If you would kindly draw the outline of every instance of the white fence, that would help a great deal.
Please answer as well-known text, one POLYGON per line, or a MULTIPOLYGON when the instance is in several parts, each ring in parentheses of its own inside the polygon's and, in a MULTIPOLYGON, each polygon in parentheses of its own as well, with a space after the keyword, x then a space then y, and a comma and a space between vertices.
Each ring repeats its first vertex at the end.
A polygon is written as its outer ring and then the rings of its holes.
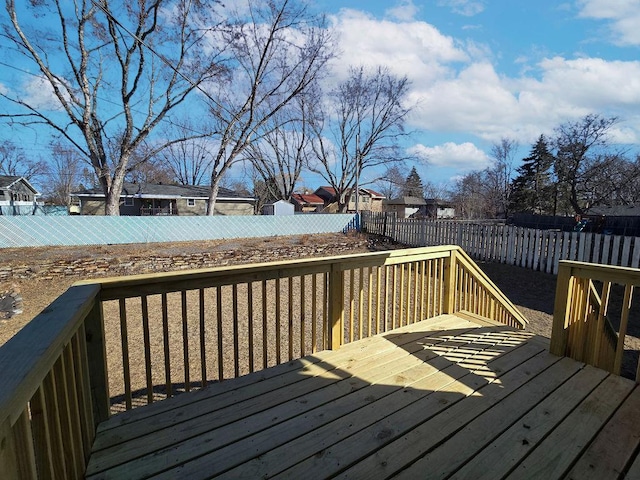
POLYGON ((606 235, 593 233, 564 232, 549 230, 538 230, 512 226, 452 221, 396 218, 395 214, 363 212, 362 219, 362 230, 374 234, 386 236, 397 242, 411 246, 428 246, 450 244, 459 245, 475 259, 510 264, 556 274, 559 260, 571 260, 638 268, 640 264, 640 237, 606 235))

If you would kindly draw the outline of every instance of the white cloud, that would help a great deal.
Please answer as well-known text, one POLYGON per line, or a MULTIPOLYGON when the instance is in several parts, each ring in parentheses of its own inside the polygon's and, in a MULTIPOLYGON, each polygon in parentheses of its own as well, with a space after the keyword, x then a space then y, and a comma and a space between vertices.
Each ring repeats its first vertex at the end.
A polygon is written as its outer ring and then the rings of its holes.
POLYGON ((589 18, 609 21, 613 37, 614 42, 621 45, 640 45, 640 0, 579 0, 578 4, 580 8, 579 16, 583 18, 589 18))
POLYGON ((21 92, 21 99, 37 110, 61 110, 62 108, 59 101, 55 95, 53 89, 47 80, 42 77, 29 77, 27 81, 22 85, 21 92))
POLYGON ((385 11, 386 16, 401 21, 412 21, 415 17, 419 10, 419 8, 414 4, 412 0, 401 0, 397 5, 385 11))
POLYGON ((478 14, 485 10, 485 2, 478 0, 439 0, 438 5, 448 7, 455 13, 465 16, 473 16, 478 14))
POLYGON ((335 68, 335 73, 338 78, 344 78, 350 65, 360 65, 371 66, 386 65, 398 74, 406 75, 421 82, 428 82, 449 74, 451 63, 468 61, 469 57, 463 48, 450 37, 442 34, 433 26, 423 21, 398 22, 377 19, 371 15, 356 10, 342 9, 339 15, 332 17, 333 25, 338 36, 342 51, 341 57, 335 68))
POLYGON ((490 162, 488 155, 473 144, 469 142, 458 144, 452 142, 448 142, 431 148, 421 144, 414 145, 408 152, 427 162, 429 166, 442 167, 449 167, 461 170, 471 170, 482 169, 488 166, 490 162))

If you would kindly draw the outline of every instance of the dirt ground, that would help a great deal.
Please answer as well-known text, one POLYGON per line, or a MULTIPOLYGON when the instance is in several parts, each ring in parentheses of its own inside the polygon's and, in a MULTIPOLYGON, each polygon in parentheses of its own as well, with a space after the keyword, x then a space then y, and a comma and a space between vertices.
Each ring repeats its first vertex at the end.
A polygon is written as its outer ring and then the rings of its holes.
MULTIPOLYGON (((183 253, 218 252, 220 265, 251 263, 287 258, 313 257, 401 248, 403 247, 376 238, 357 235, 330 234, 289 237, 262 238, 227 241, 193 242, 169 244, 125 245, 87 247, 62 247, 19 249, 8 249, 0 252, 0 267, 15 265, 33 265, 36 272, 38 264, 55 259, 108 258, 116 262, 124 262, 133 257, 139 257, 165 255, 169 256, 183 253)), ((480 263, 481 267, 504 293, 509 297, 529 320, 529 329, 539 335, 550 337, 556 282, 556 276, 519 267, 490 263, 480 263)), ((76 281, 98 276, 94 274, 42 279, 36 273, 33 278, 12 280, 0 286, 3 291, 18 291, 22 298, 22 313, 0 323, 0 345, 10 338, 25 324, 76 281)), ((640 346, 640 322, 633 322, 626 348, 630 350, 625 360, 625 375, 633 376, 640 346)), ((129 273, 149 273, 144 270, 129 273)), ((110 272, 101 272, 102 277, 110 272)))

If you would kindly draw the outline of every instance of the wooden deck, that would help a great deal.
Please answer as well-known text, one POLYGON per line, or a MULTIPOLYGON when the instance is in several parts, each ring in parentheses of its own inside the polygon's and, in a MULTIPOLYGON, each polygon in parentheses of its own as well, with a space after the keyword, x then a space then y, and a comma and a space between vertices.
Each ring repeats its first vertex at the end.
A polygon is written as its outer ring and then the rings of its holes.
POLYGON ((269 478, 469 478, 572 478, 577 479, 640 478, 640 461, 634 462, 640 442, 640 391, 634 382, 569 359, 549 354, 547 340, 503 326, 482 325, 454 315, 444 315, 282 365, 114 416, 100 425, 87 471, 88 478, 269 478))

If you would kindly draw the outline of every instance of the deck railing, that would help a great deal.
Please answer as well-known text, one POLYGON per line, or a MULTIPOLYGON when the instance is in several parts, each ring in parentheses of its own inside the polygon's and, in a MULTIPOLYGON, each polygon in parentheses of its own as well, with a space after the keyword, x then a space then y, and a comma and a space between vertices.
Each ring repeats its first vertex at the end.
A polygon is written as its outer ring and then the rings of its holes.
MULTIPOLYGON (((567 356, 619 375, 622 367, 624 348, 632 305, 632 300, 634 287, 640 285, 640 269, 561 260, 559 266, 550 351, 556 355, 567 356), (619 317, 612 321, 611 308, 612 291, 615 284, 622 286, 623 292, 618 305, 619 317)), ((640 364, 636 373, 636 381, 640 380, 640 364)))
POLYGON ((176 272, 93 280, 74 285, 0 349, 0 478, 35 477, 82 478, 97 426, 118 407, 128 409, 218 381, 295 359, 320 349, 331 348, 440 314, 460 311, 522 329, 527 321, 464 252, 455 246, 435 247, 176 272))

